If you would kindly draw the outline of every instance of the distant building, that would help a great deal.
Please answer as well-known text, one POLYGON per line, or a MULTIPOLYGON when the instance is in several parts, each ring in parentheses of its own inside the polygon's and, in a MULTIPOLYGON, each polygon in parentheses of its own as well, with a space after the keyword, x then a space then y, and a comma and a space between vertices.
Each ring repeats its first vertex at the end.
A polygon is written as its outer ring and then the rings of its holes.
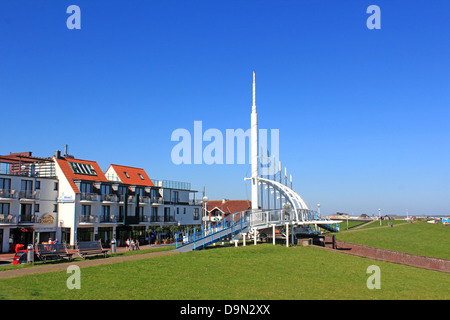
POLYGON ((208 201, 206 204, 207 217, 203 220, 211 222, 216 222, 220 221, 225 218, 231 214, 251 209, 251 201, 247 200, 232 200, 224 199, 222 200, 216 200, 208 201))

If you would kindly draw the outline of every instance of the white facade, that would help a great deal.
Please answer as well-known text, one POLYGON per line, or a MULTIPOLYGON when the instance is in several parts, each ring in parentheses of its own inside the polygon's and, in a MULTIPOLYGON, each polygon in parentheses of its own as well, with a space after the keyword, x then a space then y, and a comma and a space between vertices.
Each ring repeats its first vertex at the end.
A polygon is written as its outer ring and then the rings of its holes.
MULTIPOLYGON (((61 167, 61 163, 55 160, 56 173, 60 182, 58 202, 59 207, 61 227, 70 232, 70 236, 65 237, 68 244, 74 245, 78 241, 101 240, 107 247, 112 239, 116 239, 119 246, 124 245, 125 238, 129 236, 140 238, 140 243, 149 241, 147 230, 153 226, 176 226, 201 225, 201 206, 190 203, 189 196, 190 190, 174 190, 153 184, 142 169, 113 165, 105 172, 106 179, 102 179, 103 174, 99 174, 99 181, 93 180, 84 180, 77 175, 77 179, 68 176, 61 167), (130 181, 117 171, 128 171, 127 175, 134 175, 141 174, 146 177, 147 185, 141 185, 139 180, 130 181), (79 192, 83 189, 83 185, 91 185, 86 188, 93 191, 87 193, 79 192), (72 187, 75 183, 77 191, 72 187), (125 222, 125 210, 127 218, 125 222)), ((79 161, 76 159, 62 158, 66 161, 79 161)))
POLYGON ((58 180, 54 177, 43 177, 38 172, 29 170, 30 164, 28 163, 20 164, 20 170, 18 170, 17 164, 4 162, 0 161, 1 165, 0 178, 0 252, 13 252, 16 244, 34 244, 37 242, 46 242, 50 238, 54 239, 60 237, 58 226, 58 209, 56 200, 58 193, 58 180))
MULTIPOLYGON (((119 246, 124 244, 125 237, 129 236, 143 239, 144 243, 149 240, 147 230, 152 227, 201 225, 201 205, 192 203, 189 198, 191 192, 190 184, 170 181, 158 181, 155 185, 146 177, 150 185, 140 185, 138 181, 123 181, 112 165, 104 174, 97 165, 94 174, 87 175, 75 174, 67 163, 94 163, 69 157, 65 158, 58 156, 46 160, 46 165, 51 167, 51 174, 44 175, 43 171, 39 172, 38 165, 31 164, 33 171, 29 167, 32 160, 18 167, 28 166, 27 170, 17 171, 17 163, 14 170, 8 156, 0 156, 0 252, 13 252, 14 245, 18 243, 26 245, 47 242, 49 238, 57 239, 70 245, 75 245, 77 241, 101 240, 104 245, 109 245, 112 239, 117 239, 119 246), (127 220, 124 224, 125 204, 126 203, 127 220), (8 162, 2 163, 4 157, 8 162), (127 196, 123 193, 127 190, 127 196)), ((130 171, 144 174, 143 169, 126 167, 130 171)))

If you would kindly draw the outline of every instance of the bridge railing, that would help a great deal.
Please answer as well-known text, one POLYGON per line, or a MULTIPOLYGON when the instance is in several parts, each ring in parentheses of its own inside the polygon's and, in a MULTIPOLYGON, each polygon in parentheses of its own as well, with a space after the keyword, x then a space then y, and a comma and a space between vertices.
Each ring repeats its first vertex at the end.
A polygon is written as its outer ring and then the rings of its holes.
POLYGON ((253 212, 250 214, 248 214, 249 224, 251 226, 278 224, 301 222, 320 220, 322 219, 320 215, 316 211, 312 210, 302 209, 298 209, 297 214, 294 210, 278 209, 274 209, 272 210, 262 210, 253 212))
POLYGON ((178 248, 191 243, 195 243, 202 239, 203 245, 209 242, 209 239, 214 240, 214 236, 226 230, 226 235, 231 235, 247 227, 248 225, 248 211, 241 211, 228 216, 219 223, 215 225, 205 229, 202 228, 200 231, 188 236, 181 237, 176 239, 176 248, 178 248))

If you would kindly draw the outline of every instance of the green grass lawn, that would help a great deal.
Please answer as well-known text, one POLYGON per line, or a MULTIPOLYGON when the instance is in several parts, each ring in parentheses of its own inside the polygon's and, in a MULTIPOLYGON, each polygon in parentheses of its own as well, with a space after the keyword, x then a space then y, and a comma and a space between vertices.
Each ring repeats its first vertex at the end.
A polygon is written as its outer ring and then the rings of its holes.
MULTIPOLYGON (((450 259, 450 228, 442 225, 430 224, 423 222, 417 222, 412 224, 408 223, 391 227, 368 229, 370 228, 346 232, 336 233, 336 239, 375 247, 403 252, 413 254, 433 257, 445 259, 450 259)), ((376 221, 370 225, 380 225, 376 221)))
POLYGON ((286 299, 290 300, 311 299, 450 299, 450 275, 444 273, 366 259, 312 247, 286 247, 278 245, 262 244, 255 246, 219 248, 147 259, 130 261, 81 269, 81 289, 67 290, 66 282, 69 275, 65 272, 46 273, 0 280, 0 299, 179 299, 195 300, 200 299, 216 300, 229 299, 286 299), (369 275, 365 272, 370 265, 378 265, 381 271, 381 289, 369 290, 365 284, 369 275))

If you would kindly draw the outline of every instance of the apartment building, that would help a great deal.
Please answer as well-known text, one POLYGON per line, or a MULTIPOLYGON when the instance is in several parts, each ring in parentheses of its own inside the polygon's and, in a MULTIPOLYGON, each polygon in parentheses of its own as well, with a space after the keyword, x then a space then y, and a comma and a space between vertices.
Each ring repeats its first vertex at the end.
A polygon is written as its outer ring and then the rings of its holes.
POLYGON ((153 226, 199 226, 201 222, 201 205, 189 196, 196 194, 189 183, 150 179, 144 169, 120 165, 111 165, 104 173, 96 161, 79 159, 66 154, 62 156, 58 150, 52 158, 34 158, 31 153, 11 154, 7 156, 0 156, 0 240, 2 252, 12 251, 15 244, 19 243, 24 244, 46 242, 50 238, 72 245, 79 241, 100 240, 105 247, 109 246, 112 239, 116 239, 119 246, 124 245, 126 239, 130 237, 138 239, 142 245, 148 242, 148 229, 153 226))
POLYGON ((58 209, 57 200, 59 184, 55 173, 53 161, 49 158, 33 157, 31 152, 24 153, 14 153, 4 156, 0 156, 0 252, 13 252, 16 244, 29 244, 37 241, 41 242, 57 236, 58 216, 58 209))

